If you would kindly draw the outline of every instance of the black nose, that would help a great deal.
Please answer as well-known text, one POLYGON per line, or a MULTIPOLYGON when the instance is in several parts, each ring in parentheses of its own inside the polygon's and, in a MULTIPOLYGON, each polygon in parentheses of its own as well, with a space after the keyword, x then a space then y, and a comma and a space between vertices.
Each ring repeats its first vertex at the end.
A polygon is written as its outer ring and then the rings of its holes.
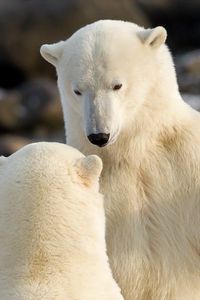
POLYGON ((110 135, 110 134, 103 133, 100 133, 96 134, 90 134, 88 137, 88 138, 91 143, 100 147, 102 147, 106 145, 109 139, 110 135))

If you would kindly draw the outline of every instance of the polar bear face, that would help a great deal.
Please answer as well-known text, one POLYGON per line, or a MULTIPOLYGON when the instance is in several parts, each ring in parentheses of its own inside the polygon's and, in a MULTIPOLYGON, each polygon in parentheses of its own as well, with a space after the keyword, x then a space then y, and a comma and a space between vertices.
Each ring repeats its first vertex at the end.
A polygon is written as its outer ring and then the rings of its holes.
POLYGON ((97 22, 80 29, 66 41, 62 41, 56 44, 41 46, 41 52, 42 56, 56 67, 58 76, 58 85, 60 90, 64 114, 65 115, 71 111, 75 112, 80 118, 81 126, 85 135, 91 143, 101 147, 115 142, 121 130, 129 125, 127 115, 131 113, 133 119, 135 113, 143 102, 156 81, 156 72, 158 65, 156 61, 157 53, 166 39, 166 30, 162 27, 158 27, 146 30, 132 23, 120 21, 115 21, 106 20, 97 22))

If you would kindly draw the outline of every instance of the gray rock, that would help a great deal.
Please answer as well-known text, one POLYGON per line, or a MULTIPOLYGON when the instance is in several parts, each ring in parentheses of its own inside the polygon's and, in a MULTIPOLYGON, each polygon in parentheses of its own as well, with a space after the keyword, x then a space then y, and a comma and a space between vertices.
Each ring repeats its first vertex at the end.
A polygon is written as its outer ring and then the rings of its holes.
POLYGON ((55 82, 44 78, 39 79, 30 81, 24 84, 17 90, 13 90, 9 92, 5 92, 0 93, 0 128, 8 130, 17 130, 35 127, 39 124, 43 124, 50 129, 57 129, 65 126, 63 124, 63 119, 61 106, 58 92, 57 87, 55 82))
MULTIPOLYGON (((174 9, 179 9, 180 14, 186 9, 191 11, 195 11, 196 9, 200 8, 200 4, 199 0, 189 0, 191 1, 185 0, 150 0, 152 1, 146 0, 136 0, 136 4, 137 3, 144 6, 145 7, 147 7, 153 10, 159 10, 161 9, 166 11, 174 9), (181 11, 180 9, 181 6, 181 11)), ((173 14, 173 11, 172 12, 173 14)))
POLYGON ((199 75, 200 73, 200 49, 198 49, 196 50, 187 52, 187 53, 179 55, 175 59, 177 67, 177 70, 180 72, 190 73, 195 75, 199 75))
POLYGON ((11 92, 1 93, 0 108, 0 128, 5 129, 12 130, 16 129, 20 127, 20 120, 22 120, 21 116, 23 113, 20 103, 20 96, 19 92, 16 91, 12 92, 14 91, 11 92))
POLYGON ((111 0, 84 0, 64 0, 60 1, 54 0, 31 0, 27 1, 21 0, 1 0, 0 3, 0 57, 3 57, 3 61, 0 60, 0 66, 7 59, 10 65, 12 63, 23 71, 22 73, 28 76, 34 76, 42 71, 47 73, 54 74, 54 70, 48 64, 44 62, 40 56, 39 51, 41 44, 54 42, 66 38, 82 26, 100 19, 104 19, 108 18, 129 20, 145 26, 149 25, 148 17, 138 7, 133 0, 128 0, 119 1, 111 0))
POLYGON ((136 0, 136 2, 144 11, 148 16, 153 26, 162 25, 166 27, 168 32, 168 37, 167 42, 170 47, 173 51, 181 51, 191 49, 200 48, 200 20, 199 16, 200 8, 200 1, 198 0, 136 0))
POLYGON ((63 118, 61 105, 58 92, 57 86, 55 82, 48 79, 42 78, 37 78, 39 79, 30 81, 25 84, 20 88, 21 98, 21 107, 23 107, 27 114, 24 116, 23 123, 29 125, 40 123, 52 129, 59 128, 62 126, 64 127, 63 122, 63 118))
POLYGON ((184 54, 176 56, 175 59, 175 63, 178 77, 178 81, 180 88, 181 92, 188 93, 200 94, 200 51, 199 49, 197 50, 188 52, 184 54))
POLYGON ((4 135, 0 137, 0 156, 2 155, 7 156, 11 155, 13 153, 18 150, 22 147, 31 142, 32 141, 24 137, 15 135, 4 135))
POLYGON ((187 94, 182 94, 183 100, 187 103, 192 107, 197 110, 200 111, 200 93, 199 95, 187 94))

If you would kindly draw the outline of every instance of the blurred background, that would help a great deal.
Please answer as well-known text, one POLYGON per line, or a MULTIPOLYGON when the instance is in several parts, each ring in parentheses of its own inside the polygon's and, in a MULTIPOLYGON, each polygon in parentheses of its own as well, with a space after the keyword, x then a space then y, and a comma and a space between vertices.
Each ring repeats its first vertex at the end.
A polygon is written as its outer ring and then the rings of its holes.
POLYGON ((69 0, 0 0, 0 155, 9 155, 27 143, 43 140, 64 142, 64 128, 61 108, 56 83, 56 77, 54 68, 42 59, 39 53, 40 46, 44 43, 50 43, 65 39, 82 26, 100 19, 120 19, 134 22, 145 27, 153 27, 159 25, 165 26, 168 32, 168 38, 167 43, 174 57, 181 92, 185 100, 196 109, 200 111, 200 0, 69 0))

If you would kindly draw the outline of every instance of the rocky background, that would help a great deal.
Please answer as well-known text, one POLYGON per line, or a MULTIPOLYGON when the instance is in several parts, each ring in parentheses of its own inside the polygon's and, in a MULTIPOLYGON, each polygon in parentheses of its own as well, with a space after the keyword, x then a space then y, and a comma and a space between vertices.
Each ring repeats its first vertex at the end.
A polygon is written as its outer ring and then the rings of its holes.
POLYGON ((68 37, 76 30, 82 26, 100 19, 122 19, 132 21, 146 27, 161 25, 165 26, 168 32, 168 44, 174 56, 178 77, 181 92, 185 100, 198 110, 200 110, 200 0, 83 0, 0 0, 0 155, 9 155, 27 143, 43 140, 64 142, 64 128, 61 108, 57 88, 54 68, 40 57, 39 50, 41 44, 54 42, 68 37))

